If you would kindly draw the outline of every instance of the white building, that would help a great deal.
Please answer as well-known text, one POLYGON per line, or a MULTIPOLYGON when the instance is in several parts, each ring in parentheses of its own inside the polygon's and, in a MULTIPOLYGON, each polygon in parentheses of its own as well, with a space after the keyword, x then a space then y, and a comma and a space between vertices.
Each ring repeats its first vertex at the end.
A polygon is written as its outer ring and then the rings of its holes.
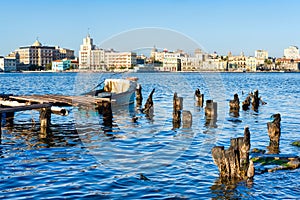
POLYGON ((257 63, 257 59, 255 57, 249 56, 251 57, 246 57, 246 71, 256 71, 257 63))
POLYGON ((166 52, 165 50, 164 54, 163 65, 163 71, 181 71, 181 61, 185 56, 184 54, 180 53, 166 52))
POLYGON ((93 43, 93 39, 88 34, 87 37, 83 39, 83 43, 80 47, 79 56, 79 69, 82 70, 94 70, 125 69, 131 68, 137 64, 136 58, 137 57, 136 53, 130 52, 117 52, 113 50, 106 50, 97 48, 93 43))
POLYGON ((256 50, 255 53, 255 58, 260 59, 264 59, 262 60, 268 59, 268 51, 264 50, 256 50))
POLYGON ((227 61, 223 60, 220 58, 212 58, 210 59, 205 59, 207 60, 203 61, 203 65, 201 69, 199 70, 208 71, 225 71, 227 67, 227 61))
POLYGON ((268 52, 265 50, 256 50, 255 53, 256 64, 257 66, 262 65, 264 65, 266 59, 268 59, 268 52))
POLYGON ((299 50, 297 46, 289 46, 288 48, 284 49, 284 57, 288 59, 296 59, 300 58, 299 54, 299 50))
MULTIPOLYGON (((101 59, 100 61, 100 51, 97 50, 95 45, 93 44, 93 40, 90 36, 89 33, 86 38, 83 39, 83 43, 84 44, 80 45, 79 58, 79 69, 84 70, 99 70, 101 69, 97 67, 100 66, 101 59)), ((102 61, 104 62, 104 58, 102 61)))
POLYGON ((124 69, 133 68, 137 63, 136 57, 137 57, 136 53, 130 52, 121 52, 109 51, 105 53, 105 63, 109 70, 110 69, 124 69))
POLYGON ((17 63, 15 58, 11 58, 3 57, 1 55, 0 60, 0 71, 8 72, 12 71, 16 71, 16 63, 17 63))

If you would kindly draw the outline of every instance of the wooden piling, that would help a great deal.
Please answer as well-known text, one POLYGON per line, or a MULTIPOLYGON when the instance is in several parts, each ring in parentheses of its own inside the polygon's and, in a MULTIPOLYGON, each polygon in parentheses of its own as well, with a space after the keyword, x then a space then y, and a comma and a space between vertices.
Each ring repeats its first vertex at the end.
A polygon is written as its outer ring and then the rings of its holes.
POLYGON ((153 98, 153 93, 155 92, 155 88, 154 88, 148 97, 148 98, 145 104, 143 110, 142 108, 143 113, 147 114, 147 113, 151 112, 150 111, 153 107, 153 101, 152 96, 153 98))
POLYGON ((239 112, 240 107, 239 103, 240 105, 240 103, 239 99, 238 94, 234 94, 234 99, 229 101, 230 111, 230 112, 234 113, 235 112, 239 112))
POLYGON ((217 102, 213 102, 213 100, 207 100, 206 103, 205 112, 205 116, 208 118, 212 118, 217 117, 217 102))
POLYGON ((175 91, 173 98, 173 126, 174 128, 178 128, 180 127, 181 119, 181 112, 183 105, 183 98, 177 96, 177 94, 175 91))
POLYGON ((259 106, 260 98, 258 97, 259 93, 257 89, 256 91, 255 89, 254 94, 251 95, 252 99, 252 106, 253 110, 257 110, 259 106))
POLYGON ((106 127, 112 127, 112 121, 113 117, 111 103, 110 101, 105 101, 101 102, 101 104, 98 104, 97 110, 99 111, 97 112, 103 116, 103 125, 106 127))
POLYGON ((192 115, 190 111, 183 110, 182 113, 182 127, 185 128, 191 128, 192 124, 192 115))
POLYGON ((249 109, 251 98, 252 97, 248 96, 246 98, 242 103, 242 109, 245 111, 249 109))
POLYGON ((203 107, 204 99, 204 94, 201 94, 200 90, 197 88, 195 92, 196 104, 197 106, 202 107, 203 107))
POLYGON ((273 121, 267 123, 268 133, 270 140, 268 148, 270 152, 268 153, 272 153, 275 154, 279 153, 279 145, 281 132, 281 128, 280 124, 281 120, 281 116, 279 113, 277 114, 272 115, 273 121))
POLYGON ((1 142, 2 132, 2 128, 1 130, 2 126, 2 113, 0 113, 0 140, 1 142))
POLYGON ((137 84, 136 93, 136 107, 141 107, 143 98, 142 95, 142 86, 139 84, 137 84))
POLYGON ((51 122, 51 107, 47 107, 45 108, 41 108, 40 111, 40 117, 39 115, 40 122, 40 126, 44 128, 48 128, 51 122))
POLYGON ((248 127, 245 127, 244 132, 244 137, 235 138, 231 139, 230 143, 231 143, 230 147, 226 150, 224 150, 224 146, 219 146, 213 147, 212 151, 212 155, 214 162, 218 167, 221 179, 226 180, 244 180, 248 178, 253 178, 254 174, 254 167, 253 163, 249 161, 250 139, 250 132, 248 127))
POLYGON ((6 115, 5 119, 6 123, 5 126, 9 126, 9 127, 13 126, 14 118, 14 112, 8 112, 4 114, 6 115))

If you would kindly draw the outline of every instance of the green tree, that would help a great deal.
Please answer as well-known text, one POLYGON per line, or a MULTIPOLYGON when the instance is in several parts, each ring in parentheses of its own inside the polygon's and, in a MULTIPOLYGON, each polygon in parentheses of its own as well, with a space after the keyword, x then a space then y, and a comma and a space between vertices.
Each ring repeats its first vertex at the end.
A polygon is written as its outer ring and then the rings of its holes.
POLYGON ((51 70, 52 70, 52 62, 47 64, 46 65, 45 70, 48 70, 46 71, 51 70))

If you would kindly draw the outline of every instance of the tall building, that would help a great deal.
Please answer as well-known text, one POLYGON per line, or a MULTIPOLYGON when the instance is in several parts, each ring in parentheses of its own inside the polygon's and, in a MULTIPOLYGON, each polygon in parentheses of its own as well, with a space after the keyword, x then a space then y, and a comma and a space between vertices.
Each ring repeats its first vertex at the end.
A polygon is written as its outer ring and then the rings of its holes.
POLYGON ((136 53, 130 52, 117 52, 113 50, 106 50, 98 48, 93 44, 93 40, 90 36, 89 34, 83 39, 83 43, 80 47, 79 56, 79 69, 82 70, 101 70, 120 69, 124 69, 133 67, 137 63, 136 60, 136 53))
MULTIPOLYGON (((261 66, 265 64, 265 60, 268 59, 268 51, 264 50, 256 50, 255 53, 256 64, 257 66, 261 66)), ((251 58, 250 60, 252 61, 251 58)))
POLYGON ((28 65, 32 65, 41 66, 45 67, 46 65, 51 63, 54 60, 66 58, 70 58, 70 59, 74 58, 74 51, 72 50, 57 47, 51 46, 43 46, 37 39, 31 46, 27 46, 19 47, 19 49, 15 50, 15 53, 18 54, 19 58, 18 62, 21 64, 28 65))
POLYGON ((284 49, 284 57, 288 59, 296 59, 300 58, 299 54, 299 50, 297 46, 289 46, 288 48, 284 49))
POLYGON ((262 59, 263 60, 268 59, 268 51, 264 50, 256 50, 255 53, 255 58, 258 59, 262 59))

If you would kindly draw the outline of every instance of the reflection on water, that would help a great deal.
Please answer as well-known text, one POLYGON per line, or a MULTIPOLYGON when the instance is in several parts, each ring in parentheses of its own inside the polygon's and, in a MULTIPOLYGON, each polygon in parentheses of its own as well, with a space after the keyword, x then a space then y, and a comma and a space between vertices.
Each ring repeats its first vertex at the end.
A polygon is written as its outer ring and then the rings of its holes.
MULTIPOLYGON (((70 115, 65 117, 52 115, 52 124, 48 130, 42 132, 39 125, 39 115, 37 111, 27 111, 16 113, 14 121, 10 126, 2 127, 2 133, 0 142, 1 178, 0 198, 12 199, 17 198, 93 198, 118 199, 120 198, 135 199, 147 198, 164 199, 172 198, 203 199, 211 198, 215 199, 264 198, 280 199, 285 198, 297 198, 300 194, 300 185, 298 180, 299 170, 260 174, 254 177, 253 182, 223 183, 218 179, 218 170, 211 159, 211 148, 216 145, 229 146, 230 138, 242 136, 245 125, 250 126, 251 138, 251 148, 255 148, 267 150, 269 140, 266 123, 272 120, 270 116, 275 113, 281 113, 282 133, 280 143, 280 153, 300 155, 300 148, 290 146, 291 141, 299 140, 299 111, 300 75, 289 73, 226 73, 219 75, 214 74, 184 73, 180 74, 170 73, 140 74, 118 74, 117 77, 137 76, 143 88, 143 97, 147 96, 154 87, 156 89, 153 96, 154 108, 152 115, 145 115, 133 105, 129 107, 112 107, 112 118, 105 118, 104 114, 94 109, 76 108, 69 108, 70 115), (229 108, 228 104, 233 94, 237 93, 241 99, 245 99, 248 93, 257 89, 268 104, 261 106, 255 111, 251 109, 237 113, 228 113, 229 108), (193 121, 190 128, 173 128, 172 117, 174 91, 183 98, 183 109, 191 112, 193 121), (212 99, 218 103, 218 117, 207 118, 203 108, 195 106, 194 91, 198 87, 207 99, 212 99), (150 180, 139 179, 141 173, 150 180)), ((78 94, 91 88, 111 74, 96 74, 53 73, 37 74, 0 74, 0 93, 27 94, 44 94, 48 93, 69 94, 78 94)), ((4 116, 1 124, 5 123, 4 116)))

